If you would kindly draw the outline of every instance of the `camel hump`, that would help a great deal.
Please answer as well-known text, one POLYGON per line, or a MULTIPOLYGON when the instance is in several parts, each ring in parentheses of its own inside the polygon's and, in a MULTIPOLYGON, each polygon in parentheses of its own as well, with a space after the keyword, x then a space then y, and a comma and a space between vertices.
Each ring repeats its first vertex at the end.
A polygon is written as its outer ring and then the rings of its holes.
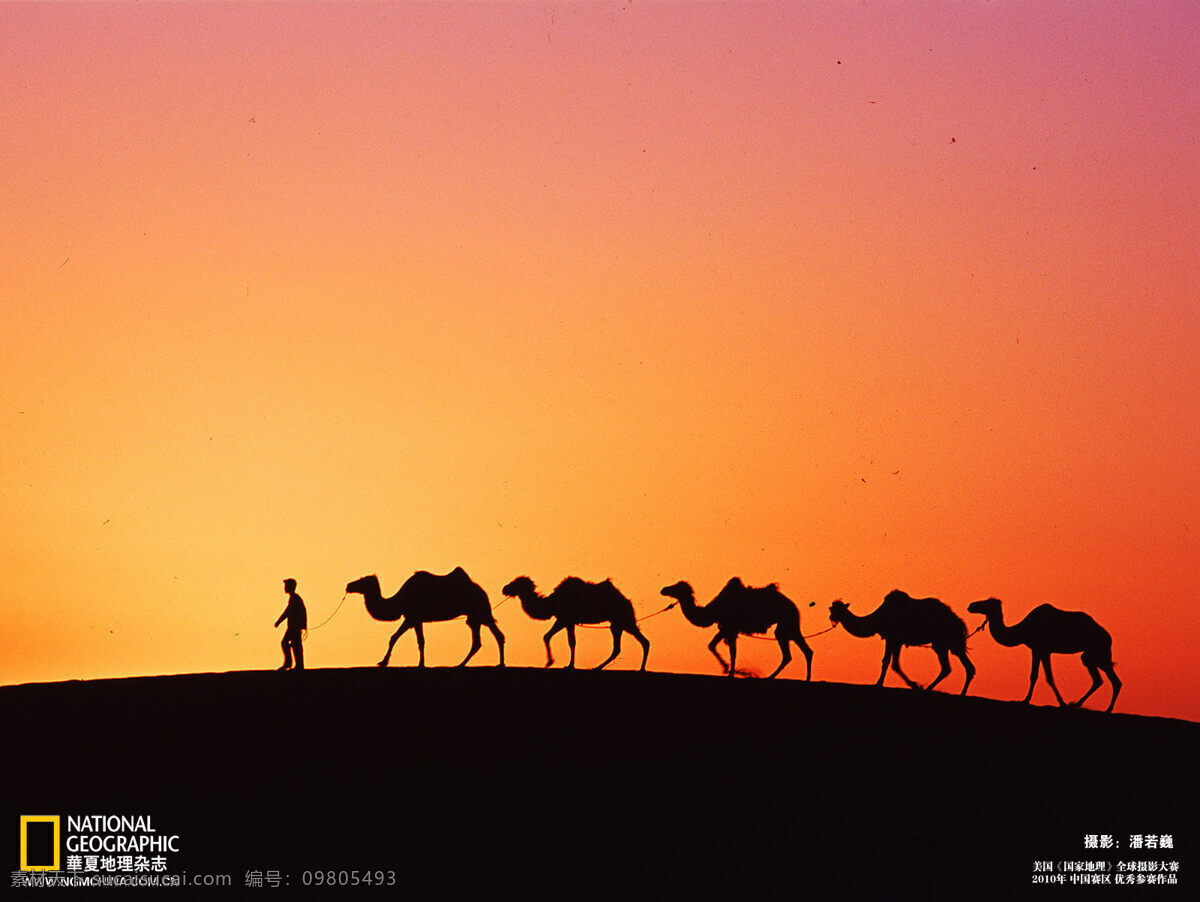
POLYGON ((610 578, 606 578, 602 583, 597 584, 597 591, 611 600, 625 607, 631 607, 631 604, 624 594, 617 588, 610 578))
POLYGON ((401 588, 403 589, 426 584, 433 580, 440 579, 434 574, 425 570, 417 570, 405 581, 401 588))
POLYGON ((567 592, 577 592, 581 590, 585 591, 594 584, 592 584, 576 576, 567 576, 554 588, 554 593, 567 592))
POLYGON ((617 589, 610 578, 598 583, 593 583, 574 576, 568 576, 560 582, 554 591, 555 594, 582 593, 594 596, 600 595, 624 597, 621 592, 617 589))
POLYGON ((900 590, 894 590, 885 597, 885 603, 902 606, 907 610, 914 611, 926 611, 934 609, 943 609, 950 610, 948 606, 938 598, 931 597, 921 598, 915 598, 900 590))
POLYGON ((1082 611, 1070 611, 1058 608, 1048 603, 1040 605, 1027 615, 1026 620, 1032 618, 1038 621, 1059 624, 1070 624, 1073 629, 1096 631, 1109 637, 1106 630, 1090 615, 1082 611))
POLYGON ((769 603, 780 612, 780 616, 790 621, 794 618, 798 625, 800 613, 799 606, 780 590, 778 583, 772 583, 756 591, 761 592, 764 598, 770 599, 769 603))
POLYGON ((715 602, 720 601, 725 604, 729 603, 740 604, 745 600, 747 593, 747 589, 739 577, 731 578, 713 600, 715 602))
POLYGON ((465 585, 470 585, 474 584, 464 569, 460 565, 446 575, 438 575, 426 570, 418 570, 406 581, 403 588, 427 587, 437 583, 465 585))
POLYGON ((760 587, 751 587, 746 590, 749 592, 759 593, 764 597, 772 597, 791 602, 780 588, 778 582, 773 582, 760 587))
POLYGON ((1057 618, 1063 620, 1073 620, 1081 624, 1091 623, 1098 625, 1092 616, 1085 612, 1062 609, 1047 603, 1043 603, 1033 610, 1031 614, 1043 618, 1057 618))
POLYGON ((788 601, 787 597, 781 591, 778 583, 771 583, 763 586, 742 587, 742 591, 747 595, 756 597, 762 599, 781 599, 788 601))
POLYGON ((473 580, 461 566, 458 566, 443 579, 447 582, 454 586, 456 591, 471 593, 483 597, 486 603, 487 592, 473 580))
POLYGON ((607 578, 601 582, 596 584, 596 588, 597 594, 607 596, 611 598, 624 598, 623 593, 616 587, 611 578, 607 578))
POLYGON ((916 604, 920 605, 934 616, 939 616, 962 623, 961 619, 953 610, 949 605, 937 598, 913 599, 916 604))
POLYGON ((460 565, 454 568, 454 569, 444 576, 436 578, 453 585, 466 586, 474 585, 474 582, 460 565))

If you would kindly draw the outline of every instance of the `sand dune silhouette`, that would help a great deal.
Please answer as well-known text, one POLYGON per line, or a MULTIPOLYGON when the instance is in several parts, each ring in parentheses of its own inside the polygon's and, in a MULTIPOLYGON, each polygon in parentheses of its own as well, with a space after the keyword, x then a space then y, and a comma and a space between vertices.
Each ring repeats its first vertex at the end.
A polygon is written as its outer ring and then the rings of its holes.
MULTIPOLYGON (((397 872, 397 892, 408 898, 788 898, 836 895, 863 898, 1022 896, 1034 859, 1082 858, 1084 833, 1184 832, 1200 803, 1193 774, 1200 750, 1200 726, 1189 722, 862 686, 612 671, 602 673, 522 668, 369 668, 284 674, 262 671, 0 687, 0 715, 13 731, 17 759, 0 776, 0 791, 13 812, 147 813, 182 836, 182 868, 241 876, 249 869, 388 868, 397 872)), ((16 831, 5 831, 11 859, 16 831)))

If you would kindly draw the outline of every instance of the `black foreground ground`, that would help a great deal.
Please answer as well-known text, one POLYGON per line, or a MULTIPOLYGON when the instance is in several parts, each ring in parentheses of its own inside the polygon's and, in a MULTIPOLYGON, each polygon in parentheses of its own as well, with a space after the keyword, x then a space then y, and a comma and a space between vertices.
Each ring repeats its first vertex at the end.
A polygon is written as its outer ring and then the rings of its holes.
MULTIPOLYGON (((829 898, 1050 898, 1116 895, 1182 900, 1198 887, 1200 725, 1186 721, 1041 707, 951 695, 838 684, 675 675, 479 667, 462 669, 362 669, 206 674, 0 687, 0 713, 8 731, 10 761, 0 786, 10 825, 1 851, 17 870, 18 815, 112 814, 150 814, 156 831, 180 835, 181 852, 170 857, 170 871, 231 875, 232 888, 181 891, 175 898, 281 899, 299 896, 426 899, 829 898), (1036 862, 1107 861, 1113 875, 1129 860, 1179 863, 1176 886, 1066 888, 1034 885, 1036 862), (312 871, 394 871, 395 885, 317 888, 312 871), (1173 849, 1130 849, 1131 836, 1169 836, 1173 849), (246 887, 247 872, 278 873, 280 886, 246 887), (1119 849, 1088 849, 1088 836, 1112 837, 1119 849)), ((20 895, 97 898, 96 890, 29 890, 20 895)), ((122 893, 152 898, 167 890, 146 888, 122 893)))

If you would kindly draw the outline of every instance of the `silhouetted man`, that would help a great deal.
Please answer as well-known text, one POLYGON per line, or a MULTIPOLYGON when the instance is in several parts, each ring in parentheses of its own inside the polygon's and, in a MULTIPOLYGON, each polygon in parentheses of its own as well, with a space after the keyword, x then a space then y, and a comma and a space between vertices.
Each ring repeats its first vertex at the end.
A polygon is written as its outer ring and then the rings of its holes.
POLYGON ((288 596, 287 606, 275 623, 276 628, 286 619, 288 623, 282 642, 282 649, 285 663, 278 669, 283 670, 292 669, 292 656, 294 651, 296 670, 303 670, 302 631, 307 629, 307 612, 302 598, 295 592, 296 581, 291 578, 284 580, 284 588, 288 596))

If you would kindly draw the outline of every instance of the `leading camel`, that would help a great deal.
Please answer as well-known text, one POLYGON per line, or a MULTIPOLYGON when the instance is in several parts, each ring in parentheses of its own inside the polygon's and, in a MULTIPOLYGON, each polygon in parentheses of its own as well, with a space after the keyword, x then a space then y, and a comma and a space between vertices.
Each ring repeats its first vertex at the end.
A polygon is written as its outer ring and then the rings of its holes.
POLYGON ((1047 680, 1062 707, 1067 705, 1054 683, 1049 656, 1054 653, 1082 653, 1081 658, 1093 681, 1089 690, 1071 706, 1081 706, 1102 684, 1100 669, 1106 673, 1114 690, 1106 712, 1112 711, 1122 684, 1115 673, 1111 651, 1111 635, 1086 613, 1065 611, 1045 603, 1031 610, 1022 621, 1010 627, 1003 623, 1002 602, 995 597, 970 603, 967 611, 984 615, 986 624, 997 642, 1004 646, 1026 645, 1031 649, 1032 665, 1029 689, 1023 702, 1030 703, 1040 668, 1044 668, 1047 680))
POLYGON ((416 571, 391 598, 382 598, 378 576, 366 576, 347 584, 346 592, 362 593, 369 614, 376 620, 393 621, 404 618, 400 626, 391 637, 385 655, 378 665, 386 668, 396 641, 410 628, 416 633, 419 653, 419 667, 425 667, 423 625, 428 622, 452 620, 464 615, 472 633, 472 646, 460 666, 465 665, 481 647, 480 627, 487 626, 496 639, 499 649, 499 666, 504 667, 504 637, 497 626, 485 591, 470 579, 462 568, 458 567, 447 575, 437 575, 424 571, 416 571))
POLYGON ((830 609, 830 621, 841 625, 852 635, 864 638, 879 635, 885 640, 885 650, 880 674, 875 686, 882 686, 889 664, 910 688, 919 689, 920 685, 907 677, 900 667, 899 656, 902 646, 931 645, 938 656, 942 671, 926 688, 932 689, 951 672, 949 654, 953 653, 960 659, 966 672, 966 678, 960 694, 965 695, 976 671, 966 654, 966 625, 948 606, 935 598, 912 598, 900 590, 892 590, 874 612, 862 617, 853 614, 845 603, 839 600, 833 602, 830 609))
POLYGON ((540 596, 532 579, 522 575, 506 585, 502 591, 504 595, 519 598, 523 610, 534 619, 543 620, 554 619, 554 623, 544 637, 547 654, 547 668, 553 664, 550 640, 559 631, 566 629, 570 654, 568 669, 574 669, 576 641, 575 628, 581 624, 609 623, 613 639, 612 653, 596 669, 602 669, 618 656, 620 650, 622 633, 627 632, 641 644, 643 653, 640 670, 645 671, 650 644, 637 626, 632 603, 608 579, 601 583, 591 583, 576 577, 566 577, 549 596, 540 596))
POLYGON ((811 679, 812 650, 806 643, 800 631, 800 614, 794 603, 780 592, 776 584, 763 587, 747 587, 736 577, 731 579, 716 597, 705 607, 696 606, 693 588, 685 581, 661 589, 661 594, 677 600, 686 619, 696 626, 707 627, 716 624, 719 631, 708 647, 731 678, 735 675, 736 657, 736 642, 738 634, 762 634, 775 625, 774 635, 782 652, 781 663, 768 678, 774 678, 792 659, 789 644, 794 641, 806 658, 806 681, 811 679), (717 645, 723 641, 729 646, 730 658, 727 663, 718 652, 717 645))

